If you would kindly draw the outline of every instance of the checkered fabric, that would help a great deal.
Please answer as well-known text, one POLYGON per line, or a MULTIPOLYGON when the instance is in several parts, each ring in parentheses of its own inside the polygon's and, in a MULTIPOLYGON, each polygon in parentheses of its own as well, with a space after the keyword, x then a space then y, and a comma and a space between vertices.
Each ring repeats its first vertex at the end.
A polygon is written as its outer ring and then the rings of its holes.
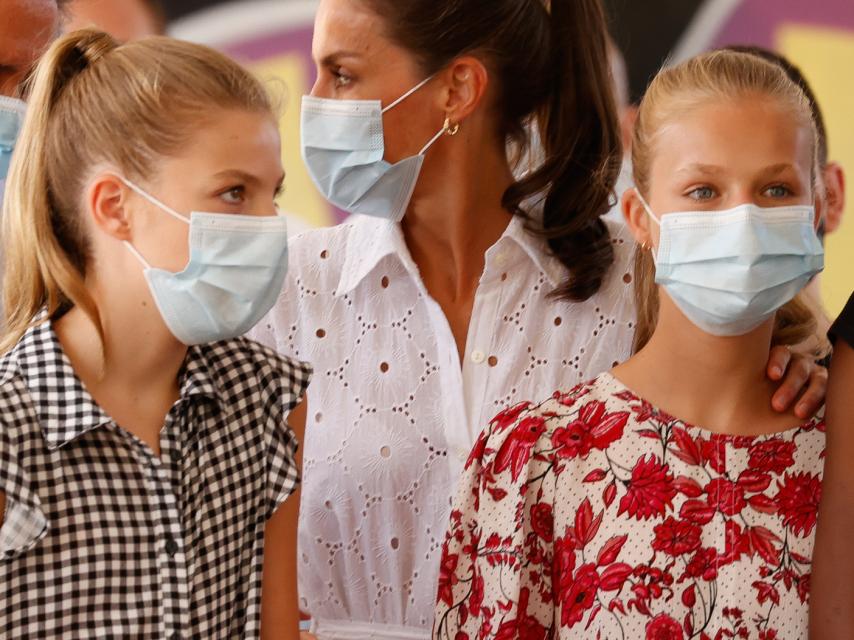
POLYGON ((298 443, 284 420, 303 394, 311 376, 310 366, 281 356, 244 338, 190 348, 180 379, 180 398, 167 415, 161 434, 161 455, 115 424, 97 405, 74 373, 49 322, 29 330, 16 347, 0 360, 0 488, 6 493, 7 507, 0 533, 0 638, 259 638, 264 526, 268 518, 296 487, 300 477, 293 458, 298 443))

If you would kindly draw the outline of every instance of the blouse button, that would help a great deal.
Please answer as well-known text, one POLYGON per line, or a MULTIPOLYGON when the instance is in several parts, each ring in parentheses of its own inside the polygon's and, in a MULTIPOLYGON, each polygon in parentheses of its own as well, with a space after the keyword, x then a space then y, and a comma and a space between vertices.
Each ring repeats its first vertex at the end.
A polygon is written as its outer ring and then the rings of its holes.
POLYGON ((476 350, 471 353, 471 360, 476 364, 480 364, 484 362, 486 357, 484 353, 480 350, 476 350))

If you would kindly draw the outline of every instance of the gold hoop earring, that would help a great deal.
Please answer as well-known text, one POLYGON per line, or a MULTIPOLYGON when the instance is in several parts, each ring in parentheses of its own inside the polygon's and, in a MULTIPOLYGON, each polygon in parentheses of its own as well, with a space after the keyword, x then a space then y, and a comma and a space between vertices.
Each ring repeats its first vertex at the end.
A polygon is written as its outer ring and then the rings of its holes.
POLYGON ((450 116, 446 116, 446 118, 443 127, 446 134, 450 136, 455 136, 459 131, 460 127, 460 123, 456 123, 453 125, 451 125, 450 120, 450 116))

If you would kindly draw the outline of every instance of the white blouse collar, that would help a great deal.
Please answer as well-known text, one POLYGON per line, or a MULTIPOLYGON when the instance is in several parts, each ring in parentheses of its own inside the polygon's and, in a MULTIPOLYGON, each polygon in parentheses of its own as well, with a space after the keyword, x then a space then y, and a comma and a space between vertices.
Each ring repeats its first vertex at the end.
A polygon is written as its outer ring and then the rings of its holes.
MULTIPOLYGON (((389 255, 395 255, 413 278, 420 278, 418 268, 411 256, 404 239, 400 223, 368 216, 354 216, 353 220, 345 223, 352 227, 348 240, 345 259, 336 291, 337 296, 349 294, 366 278, 382 259, 389 255)), ((556 287, 566 278, 566 270, 562 263, 550 254, 546 241, 533 235, 525 229, 525 220, 514 215, 501 237, 486 253, 485 277, 489 277, 491 270, 502 268, 501 261, 494 258, 502 254, 509 243, 522 249, 524 254, 547 278, 552 287, 556 287)))

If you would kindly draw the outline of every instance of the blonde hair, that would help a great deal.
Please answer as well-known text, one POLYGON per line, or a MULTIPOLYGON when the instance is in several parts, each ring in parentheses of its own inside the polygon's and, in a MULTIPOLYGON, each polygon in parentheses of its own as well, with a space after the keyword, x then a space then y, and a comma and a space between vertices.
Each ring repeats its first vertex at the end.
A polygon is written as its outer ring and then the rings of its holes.
MULTIPOLYGON (((649 196, 650 171, 656 146, 658 132, 675 116, 713 101, 732 100, 748 97, 768 98, 792 114, 799 124, 811 130, 814 150, 812 173, 814 191, 818 189, 818 135, 809 102, 801 89, 790 80, 782 68, 755 55, 725 50, 718 50, 698 56, 676 66, 660 71, 649 87, 641 103, 633 138, 632 155, 634 183, 642 195, 649 196)), ((636 247, 634 273, 637 322, 634 343, 634 352, 643 348, 652 336, 658 321, 659 302, 658 289, 655 283, 655 266, 650 252, 636 247)), ((816 319, 799 295, 777 311, 773 343, 777 345, 802 345, 808 341, 817 357, 829 351, 827 340, 818 334, 816 319)))
POLYGON ((96 305, 84 283, 91 250, 81 209, 82 193, 93 169, 100 164, 110 164, 130 179, 143 181, 151 176, 158 159, 174 153, 204 124, 206 113, 216 109, 236 109, 273 113, 270 98, 259 81, 227 56, 206 47, 158 36, 121 45, 105 33, 86 28, 56 40, 38 64, 30 87, 28 109, 6 186, 2 220, 4 267, 3 298, 6 327, 0 346, 2 353, 13 347, 45 308, 50 318, 76 305, 93 320, 103 340, 103 330, 96 305))

